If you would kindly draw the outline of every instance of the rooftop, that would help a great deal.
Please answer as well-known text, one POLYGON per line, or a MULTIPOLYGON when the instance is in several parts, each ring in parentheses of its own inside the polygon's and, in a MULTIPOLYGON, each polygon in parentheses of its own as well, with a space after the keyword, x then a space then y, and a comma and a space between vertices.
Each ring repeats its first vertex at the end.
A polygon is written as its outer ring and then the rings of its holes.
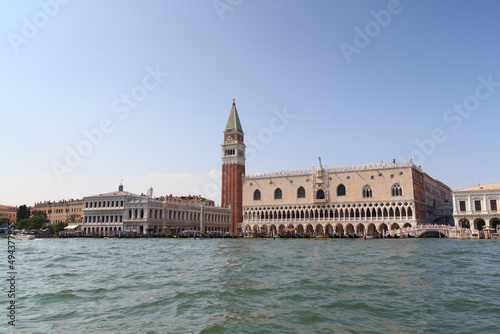
POLYGON ((499 190, 500 192, 500 184, 491 184, 489 185, 479 185, 463 189, 457 190, 455 191, 458 192, 479 191, 484 190, 499 190))
POLYGON ((105 197, 124 196, 142 196, 125 191, 115 191, 113 192, 112 192, 100 194, 90 196, 86 196, 85 198, 94 197, 105 197))
MULTIPOLYGON (((378 163, 367 163, 363 164, 353 165, 334 167, 325 167, 324 169, 330 173, 351 172, 367 170, 376 170, 391 169, 405 167, 411 167, 420 168, 411 162, 397 163, 389 163, 382 162, 378 163)), ((245 179, 257 179, 262 178, 294 176, 306 175, 310 175, 315 172, 317 167, 314 167, 310 169, 297 170, 283 171, 273 173, 265 174, 257 174, 245 176, 245 179)))

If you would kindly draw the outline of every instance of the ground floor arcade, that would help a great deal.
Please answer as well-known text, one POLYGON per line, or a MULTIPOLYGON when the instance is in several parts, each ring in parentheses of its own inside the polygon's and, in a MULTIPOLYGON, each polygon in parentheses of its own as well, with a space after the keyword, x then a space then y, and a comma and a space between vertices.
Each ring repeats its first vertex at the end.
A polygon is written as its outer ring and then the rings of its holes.
POLYGON ((485 216, 473 217, 475 216, 467 217, 455 217, 455 226, 460 228, 469 229, 473 230, 480 231, 487 229, 494 231, 494 233, 500 233, 500 215, 498 216, 485 216))
POLYGON ((409 220, 404 222, 344 222, 318 223, 314 222, 306 223, 276 223, 272 222, 264 223, 249 223, 243 222, 242 229, 245 234, 260 235, 280 235, 283 233, 289 233, 301 235, 307 235, 320 237, 324 237, 336 235, 351 235, 375 237, 380 236, 399 233, 400 229, 414 227, 417 225, 416 221, 409 220))

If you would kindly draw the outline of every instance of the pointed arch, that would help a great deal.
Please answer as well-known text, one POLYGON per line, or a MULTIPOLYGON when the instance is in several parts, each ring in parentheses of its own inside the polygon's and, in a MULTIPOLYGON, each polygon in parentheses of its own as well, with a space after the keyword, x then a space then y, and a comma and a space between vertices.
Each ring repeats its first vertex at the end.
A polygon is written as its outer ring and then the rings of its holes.
POLYGON ((391 188, 391 194, 393 197, 396 196, 402 196, 403 194, 403 190, 400 184, 396 183, 391 188))
POLYGON ((277 200, 282 199, 282 190, 279 188, 277 188, 274 193, 274 199, 277 200))
POLYGON ((368 185, 366 185, 363 189, 362 194, 364 199, 365 198, 369 198, 373 197, 373 193, 372 188, 368 185))
POLYGON ((261 200, 261 193, 259 189, 257 189, 254 191, 253 198, 254 201, 261 200))
POLYGON ((316 199, 325 199, 325 194, 323 190, 321 189, 319 189, 316 194, 316 199))
POLYGON ((300 186, 297 190, 297 198, 305 198, 305 191, 304 187, 300 186))
POLYGON ((342 184, 340 184, 337 188, 337 196, 345 196, 346 194, 346 187, 342 184))

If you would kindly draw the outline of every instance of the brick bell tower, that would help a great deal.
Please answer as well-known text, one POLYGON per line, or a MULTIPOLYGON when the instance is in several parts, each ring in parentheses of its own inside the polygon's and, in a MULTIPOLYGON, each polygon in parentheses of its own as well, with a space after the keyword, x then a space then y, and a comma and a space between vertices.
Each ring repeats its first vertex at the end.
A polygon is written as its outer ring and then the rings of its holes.
POLYGON ((243 176, 245 175, 245 152, 244 135, 236 107, 234 98, 233 103, 224 133, 224 141, 222 144, 222 182, 221 205, 226 208, 231 207, 231 233, 236 234, 243 220, 242 193, 243 176))

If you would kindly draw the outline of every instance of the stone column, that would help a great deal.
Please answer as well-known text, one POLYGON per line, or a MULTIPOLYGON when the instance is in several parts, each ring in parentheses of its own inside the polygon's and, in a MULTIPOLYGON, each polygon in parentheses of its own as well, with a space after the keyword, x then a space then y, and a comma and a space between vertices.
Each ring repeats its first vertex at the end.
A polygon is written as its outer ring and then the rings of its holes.
POLYGON ((200 209, 200 233, 205 233, 204 220, 204 206, 205 205, 201 204, 200 209))

